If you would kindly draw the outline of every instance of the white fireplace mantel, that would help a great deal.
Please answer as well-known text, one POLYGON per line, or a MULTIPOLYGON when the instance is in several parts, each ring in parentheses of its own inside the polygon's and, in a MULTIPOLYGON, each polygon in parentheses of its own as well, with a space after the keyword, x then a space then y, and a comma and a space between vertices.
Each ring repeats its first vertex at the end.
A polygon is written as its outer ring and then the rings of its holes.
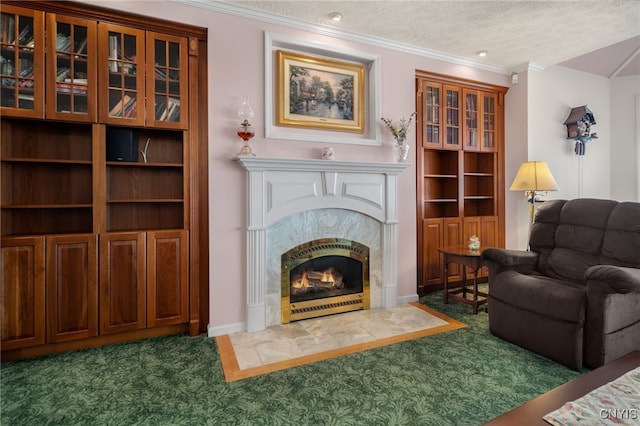
POLYGON ((397 176, 410 165, 405 163, 373 163, 324 160, 263 158, 256 157, 235 157, 237 161, 247 170, 247 324, 247 331, 259 331, 266 328, 266 230, 269 226, 290 215, 309 210, 331 208, 352 210, 372 217, 382 223, 382 307, 394 307, 397 303, 397 176))

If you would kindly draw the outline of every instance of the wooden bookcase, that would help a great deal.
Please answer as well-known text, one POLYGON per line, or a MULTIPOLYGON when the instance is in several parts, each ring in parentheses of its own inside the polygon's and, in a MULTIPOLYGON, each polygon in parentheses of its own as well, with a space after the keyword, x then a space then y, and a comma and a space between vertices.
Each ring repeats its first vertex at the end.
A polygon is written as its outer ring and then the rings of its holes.
POLYGON ((208 266, 199 260, 208 253, 207 216, 206 108, 200 94, 206 92, 206 29, 128 15, 70 2, 8 2, 2 2, 0 24, 0 52, 4 59, 0 71, 2 143, 0 147, 2 267, 2 361, 178 332, 196 334, 205 331, 207 304, 208 266), (110 133, 132 134, 139 145, 125 162, 109 156, 110 133))
MULTIPOLYGON (((463 245, 473 235, 479 236, 483 247, 504 247, 504 98, 507 88, 420 71, 416 75, 417 138, 418 142, 417 168, 418 292, 421 296, 430 291, 440 289, 443 284, 443 259, 437 248, 447 245, 463 245)), ((456 265, 450 265, 450 281, 462 281, 462 270, 456 265)), ((482 271, 480 276, 486 276, 486 272, 482 271)))

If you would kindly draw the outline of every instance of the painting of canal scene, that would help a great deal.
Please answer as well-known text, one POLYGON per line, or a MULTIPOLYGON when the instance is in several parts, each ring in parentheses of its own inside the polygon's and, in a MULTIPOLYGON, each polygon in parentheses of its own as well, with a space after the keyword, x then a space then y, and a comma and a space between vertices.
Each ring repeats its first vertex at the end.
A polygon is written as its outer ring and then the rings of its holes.
POLYGON ((291 52, 277 51, 276 124, 280 126, 359 132, 364 132, 364 65, 296 54, 291 52))

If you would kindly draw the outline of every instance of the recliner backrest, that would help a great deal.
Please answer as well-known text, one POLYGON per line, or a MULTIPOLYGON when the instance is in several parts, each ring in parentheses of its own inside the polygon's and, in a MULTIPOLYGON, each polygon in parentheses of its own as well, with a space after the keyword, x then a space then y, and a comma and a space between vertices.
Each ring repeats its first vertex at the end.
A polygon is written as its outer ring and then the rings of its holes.
MULTIPOLYGON (((531 234, 530 243, 531 250, 539 253, 538 270, 545 275, 556 278, 584 283, 584 272, 591 266, 604 263, 617 263, 618 250, 612 234, 608 241, 608 252, 611 256, 607 262, 602 262, 609 257, 602 255, 603 242, 610 222, 609 220, 611 213, 620 203, 613 200, 607 200, 583 198, 571 200, 553 200, 545 202, 538 208, 531 234)), ((622 228, 615 231, 623 232, 622 228)))

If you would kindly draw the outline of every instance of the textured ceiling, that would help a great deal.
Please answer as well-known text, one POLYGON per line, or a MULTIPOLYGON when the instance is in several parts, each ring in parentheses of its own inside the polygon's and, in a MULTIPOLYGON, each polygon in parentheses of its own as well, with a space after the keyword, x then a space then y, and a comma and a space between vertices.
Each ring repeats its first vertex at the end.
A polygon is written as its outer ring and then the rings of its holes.
POLYGON ((366 35, 457 57, 477 61, 476 51, 487 50, 489 55, 481 61, 509 70, 515 70, 528 63, 543 67, 562 63, 609 46, 618 52, 612 56, 602 51, 596 59, 587 57, 565 65, 589 72, 609 76, 615 71, 619 76, 640 71, 640 55, 636 53, 640 45, 640 28, 640 0, 566 0, 544 1, 537 0, 487 1, 430 0, 416 1, 395 0, 383 1, 325 1, 303 0, 291 1, 229 0, 225 3, 287 17, 307 23, 331 27, 348 32, 366 35), (343 14, 343 20, 337 23, 330 21, 328 15, 336 11, 343 14), (635 51, 636 57, 624 70, 617 70, 635 51), (593 59, 599 66, 597 72, 591 69, 593 59), (608 66, 601 63, 603 57, 608 66))

